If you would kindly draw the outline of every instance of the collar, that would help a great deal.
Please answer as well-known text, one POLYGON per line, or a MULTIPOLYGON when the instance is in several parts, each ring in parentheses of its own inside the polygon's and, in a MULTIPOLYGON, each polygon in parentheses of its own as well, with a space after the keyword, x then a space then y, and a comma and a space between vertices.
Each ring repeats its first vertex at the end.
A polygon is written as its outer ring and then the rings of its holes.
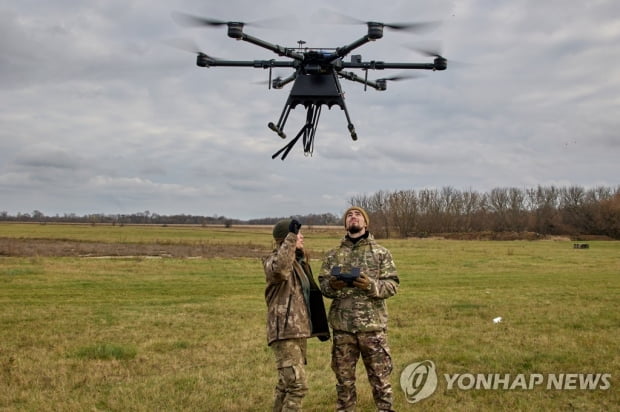
POLYGON ((368 238, 370 234, 368 230, 366 230, 364 234, 361 236, 354 238, 350 237, 348 233, 347 234, 345 237, 346 239, 355 245, 356 244, 363 239, 368 239, 368 238))

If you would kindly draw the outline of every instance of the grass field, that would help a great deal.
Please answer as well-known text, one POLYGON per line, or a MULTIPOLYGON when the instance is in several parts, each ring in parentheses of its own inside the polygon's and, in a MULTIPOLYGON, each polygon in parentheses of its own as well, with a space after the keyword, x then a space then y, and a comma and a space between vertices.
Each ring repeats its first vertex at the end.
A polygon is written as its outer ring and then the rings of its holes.
MULTIPOLYGON (((174 258, 153 256, 22 256, 0 255, 0 411, 269 411, 276 372, 265 337, 264 275, 257 257, 234 256, 241 246, 267 252, 271 247, 270 228, 238 228, 0 224, 0 238, 24 241, 39 239, 113 243, 119 248, 155 243, 162 245, 201 244, 206 255, 174 258), (228 248, 234 252, 226 254, 207 253, 228 248)), ((437 239, 384 240, 380 242, 392 251, 401 279, 400 293, 388 301, 390 313, 389 335, 395 366, 392 378, 398 411, 440 410, 467 411, 561 410, 596 411, 620 410, 620 242, 589 241, 589 249, 575 249, 569 240, 517 241, 456 241, 437 239), (399 383, 400 374, 408 364, 431 359, 437 367, 438 385, 433 395, 415 404, 408 403, 399 383), (468 389, 471 377, 494 375, 529 378, 542 376, 545 382, 530 389, 517 384, 515 388, 468 389), (578 380, 587 375, 606 374, 609 384, 582 390, 578 380), (549 376, 575 379, 565 389, 547 388, 549 376)), ((304 403, 306 411, 334 410, 334 378, 329 366, 330 343, 309 340, 308 367, 310 391, 304 403)), ((304 233, 316 276, 322 254, 339 241, 341 229, 305 228, 304 233)), ((373 402, 361 362, 358 369, 359 411, 373 411, 373 402)))

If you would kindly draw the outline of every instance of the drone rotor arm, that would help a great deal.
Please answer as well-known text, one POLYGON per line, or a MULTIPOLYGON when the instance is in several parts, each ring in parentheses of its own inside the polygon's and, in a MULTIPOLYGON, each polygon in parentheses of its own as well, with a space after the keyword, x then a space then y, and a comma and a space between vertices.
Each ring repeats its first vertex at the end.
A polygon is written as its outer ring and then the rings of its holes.
POLYGON ((229 60, 210 58, 207 56, 209 64, 207 65, 210 67, 246 67, 261 68, 266 69, 272 67, 294 67, 294 62, 290 61, 257 60, 249 61, 241 61, 229 60))
POLYGON ((348 80, 363 84, 367 86, 371 87, 377 90, 385 90, 385 87, 378 83, 359 76, 352 72, 342 71, 338 73, 339 76, 348 80))
POLYGON ((280 89, 284 87, 287 84, 295 80, 297 76, 296 72, 291 75, 283 79, 281 78, 277 78, 273 80, 272 85, 275 89, 280 89))
POLYGON ((303 55, 297 52, 292 49, 273 44, 253 36, 249 35, 245 33, 240 33, 240 36, 236 39, 245 41, 255 45, 272 51, 280 56, 285 56, 299 61, 303 61, 304 57, 303 55))
POLYGON ((328 59, 331 61, 341 58, 345 57, 347 55, 352 51, 374 40, 370 36, 366 35, 351 43, 342 47, 336 49, 335 53, 328 59))
POLYGON ((436 67, 435 63, 411 63, 391 62, 375 61, 365 62, 361 62, 343 62, 342 64, 343 68, 350 68, 368 70, 399 69, 407 69, 430 70, 442 70, 436 67))

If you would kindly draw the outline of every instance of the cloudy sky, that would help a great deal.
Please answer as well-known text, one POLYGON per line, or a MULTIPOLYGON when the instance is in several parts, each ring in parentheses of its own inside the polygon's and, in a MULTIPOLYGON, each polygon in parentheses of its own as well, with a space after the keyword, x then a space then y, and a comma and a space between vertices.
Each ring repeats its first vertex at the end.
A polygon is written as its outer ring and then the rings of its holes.
MULTIPOLYGON (((216 2, 185 0, 154 2, 143 0, 78 1, 0 0, 0 211, 16 214, 39 210, 48 215, 149 212, 163 214, 183 213, 244 219, 312 213, 341 213, 352 196, 384 190, 439 188, 485 191, 498 187, 530 188, 539 185, 617 186, 620 182, 620 3, 616 0, 551 0, 540 2, 531 0, 393 1, 369 1, 231 0, 216 2), (193 54, 169 45, 194 42, 202 51, 219 58, 237 60, 282 59, 270 51, 226 37, 226 28, 192 28, 178 25, 170 15, 174 10, 224 20, 257 21, 282 16, 272 28, 246 27, 245 32, 277 45, 295 47, 303 39, 308 47, 343 47, 366 34, 365 25, 323 23, 324 8, 366 21, 397 22, 442 21, 431 33, 415 34, 386 30, 383 38, 354 51, 366 60, 428 62, 433 60, 413 49, 423 47, 439 47, 448 61, 447 71, 418 71, 419 78, 388 84, 388 91, 364 90, 360 84, 342 80, 347 106, 360 139, 353 143, 347 131, 344 113, 337 107, 322 110, 313 156, 306 156, 298 144, 283 162, 270 156, 286 143, 266 126, 278 120, 290 89, 267 90, 268 70, 249 68, 197 68, 193 54)), ((301 105, 291 112, 285 131, 294 137, 306 117, 301 105)), ((393 70, 369 72, 371 79, 404 73, 393 70)), ((291 70, 274 68, 274 75, 288 75, 291 70)))

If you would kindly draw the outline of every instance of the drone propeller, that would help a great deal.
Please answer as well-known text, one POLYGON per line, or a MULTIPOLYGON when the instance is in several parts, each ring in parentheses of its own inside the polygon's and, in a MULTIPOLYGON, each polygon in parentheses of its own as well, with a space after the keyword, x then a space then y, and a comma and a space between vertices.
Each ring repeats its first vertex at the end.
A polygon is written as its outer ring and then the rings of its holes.
POLYGON ((378 90, 386 90, 388 81, 398 81, 410 79, 420 77, 419 75, 409 74, 402 74, 400 75, 396 75, 388 77, 378 79, 375 81, 378 90))
POLYGON ((268 85, 268 88, 271 88, 274 84, 278 84, 284 80, 284 78, 280 75, 277 76, 272 78, 270 76, 269 80, 266 80, 253 82, 253 84, 262 85, 268 85))
MULTIPOLYGON (((408 48, 429 57, 434 57, 434 65, 437 70, 446 70, 448 60, 442 56, 441 48, 438 43, 433 43, 431 44, 427 44, 423 46, 405 46, 408 48)), ((451 61, 451 65, 455 62, 451 61)))
POLYGON ((417 51, 422 54, 429 57, 442 57, 442 54, 440 50, 436 49, 424 48, 419 48, 413 47, 410 49, 417 51))
POLYGON ((187 51, 194 54, 198 54, 203 53, 195 42, 189 39, 185 38, 174 38, 172 39, 168 39, 163 41, 164 44, 171 47, 182 50, 187 51))
POLYGON ((197 54, 196 64, 201 67, 209 67, 210 65, 215 63, 218 59, 212 56, 210 56, 200 50, 196 43, 191 40, 182 38, 178 38, 174 39, 169 39, 164 41, 164 44, 182 50, 187 51, 193 54, 197 54))
POLYGON ((193 54, 196 54, 212 60, 217 60, 217 58, 208 55, 202 51, 194 41, 186 38, 174 38, 172 39, 168 39, 163 41, 163 43, 171 47, 189 52, 193 54))
POLYGON ((428 40, 430 41, 416 42, 413 44, 408 44, 404 45, 404 47, 422 54, 428 57, 442 57, 442 46, 440 41, 436 41, 428 40))
POLYGON ((280 17, 258 20, 250 22, 232 21, 226 21, 218 19, 206 17, 198 16, 181 12, 173 12, 172 17, 178 24, 191 27, 202 27, 206 26, 209 27, 227 26, 231 24, 235 24, 245 26, 249 26, 261 28, 270 27, 282 27, 291 23, 291 18, 285 17, 280 17))
POLYGON ((318 18, 323 21, 330 23, 349 24, 362 24, 367 25, 378 24, 391 29, 396 30, 421 33, 424 32, 429 31, 437 27, 441 23, 436 21, 420 22, 411 22, 407 23, 403 22, 395 23, 387 23, 372 21, 365 21, 333 11, 322 9, 319 13, 318 18))
POLYGON ((282 81, 283 78, 280 76, 276 76, 271 81, 269 80, 256 81, 252 83, 254 84, 259 85, 268 85, 272 84, 273 81, 282 81))
MULTIPOLYGON (((185 13, 179 12, 173 12, 172 15, 173 18, 178 24, 191 27, 214 26, 220 26, 227 25, 235 22, 230 22, 206 17, 202 17, 185 13)), ((249 25, 250 23, 237 22, 245 25, 249 25)))
POLYGON ((423 77, 418 75, 412 74, 403 74, 401 75, 396 75, 389 77, 379 79, 377 80, 386 81, 398 81, 416 78, 423 77))
MULTIPOLYGON (((424 45, 405 45, 405 47, 429 57, 435 57, 435 64, 437 68, 446 67, 449 61, 444 57, 442 53, 440 44, 437 42, 433 43, 428 43, 424 45)), ((475 64, 470 62, 450 59, 449 62, 451 68, 462 68, 474 66, 475 64)))
MULTIPOLYGON (((404 31, 420 33, 430 31, 436 27, 441 23, 437 22, 418 22, 414 23, 383 23, 384 27, 387 27, 394 30, 400 30, 404 31)), ((373 22, 366 22, 367 25, 373 22)))

